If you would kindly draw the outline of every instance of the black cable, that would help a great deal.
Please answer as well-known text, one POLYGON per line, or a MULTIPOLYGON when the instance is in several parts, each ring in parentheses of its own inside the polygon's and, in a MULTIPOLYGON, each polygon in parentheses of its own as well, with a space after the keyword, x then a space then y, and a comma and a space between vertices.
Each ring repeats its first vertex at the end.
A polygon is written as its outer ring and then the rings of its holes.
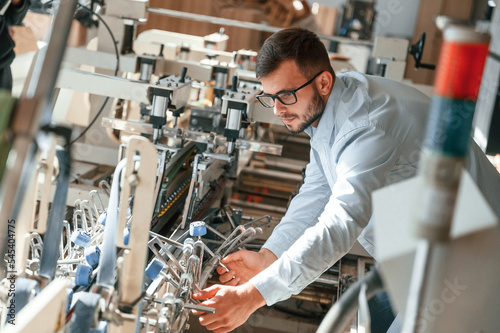
POLYGON ((358 307, 358 295, 360 294, 362 285, 366 283, 366 296, 369 301, 379 290, 383 289, 383 283, 377 266, 374 266, 370 272, 362 279, 358 281, 347 289, 347 290, 332 307, 328 312, 318 329, 316 333, 332 333, 343 332, 358 307))
MULTIPOLYGON (((77 5, 94 15, 96 15, 100 22, 102 22, 109 33, 113 43, 115 51, 116 59, 116 66, 114 76, 116 76, 119 70, 119 54, 118 49, 117 42, 111 30, 107 24, 100 15, 96 13, 91 9, 83 5, 79 4, 77 5)), ((87 127, 80 133, 78 137, 72 140, 69 144, 70 146, 81 138, 92 126, 99 117, 106 105, 110 97, 108 95, 104 101, 101 107, 95 116, 87 127)))

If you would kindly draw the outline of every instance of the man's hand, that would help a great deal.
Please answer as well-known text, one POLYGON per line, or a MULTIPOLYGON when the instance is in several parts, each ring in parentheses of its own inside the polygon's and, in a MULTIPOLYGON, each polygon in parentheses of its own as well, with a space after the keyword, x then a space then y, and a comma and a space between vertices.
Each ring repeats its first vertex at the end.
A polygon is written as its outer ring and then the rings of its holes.
POLYGON ((253 312, 265 304, 265 301, 254 285, 249 282, 243 285, 235 287, 231 286, 215 285, 203 290, 199 293, 193 295, 193 299, 206 300, 201 305, 215 308, 215 314, 209 314, 197 311, 192 311, 196 315, 200 315, 199 319, 199 323, 215 333, 224 333, 229 332, 242 325, 253 312))
POLYGON ((258 253, 253 251, 241 250, 225 257, 220 261, 229 268, 229 273, 222 267, 220 266, 216 269, 220 276, 219 279, 221 283, 233 286, 241 285, 248 282, 253 277, 273 263, 277 258, 272 252, 266 249, 261 249, 258 253))
POLYGON ((13 6, 19 8, 20 6, 21 8, 24 3, 24 0, 12 0, 12 4, 13 6))

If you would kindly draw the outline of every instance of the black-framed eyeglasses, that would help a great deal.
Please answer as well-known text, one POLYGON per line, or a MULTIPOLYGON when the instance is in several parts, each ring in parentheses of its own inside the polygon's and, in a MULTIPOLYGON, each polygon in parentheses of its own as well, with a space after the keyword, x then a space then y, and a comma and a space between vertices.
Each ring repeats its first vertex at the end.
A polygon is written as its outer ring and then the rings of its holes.
POLYGON ((262 94, 255 96, 263 106, 267 108, 273 108, 275 105, 275 99, 278 99, 282 104, 287 105, 291 105, 296 103, 297 99, 296 92, 310 84, 321 74, 325 71, 320 71, 322 72, 317 73, 314 77, 304 84, 298 88, 293 90, 287 90, 281 91, 276 94, 262 94))

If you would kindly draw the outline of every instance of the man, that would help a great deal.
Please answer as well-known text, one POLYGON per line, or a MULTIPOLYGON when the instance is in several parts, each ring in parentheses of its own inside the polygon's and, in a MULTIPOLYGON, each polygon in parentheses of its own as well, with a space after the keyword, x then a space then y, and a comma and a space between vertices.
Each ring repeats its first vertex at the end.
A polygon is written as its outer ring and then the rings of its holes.
MULTIPOLYGON (((429 109, 429 97, 410 87, 392 80, 355 73, 335 75, 324 47, 316 35, 308 30, 294 28, 280 31, 267 39, 258 56, 256 72, 262 83, 264 93, 257 98, 265 106, 274 107, 274 113, 281 118, 287 129, 294 134, 304 131, 311 136, 310 162, 307 166, 305 180, 298 195, 293 199, 287 212, 259 253, 241 250, 221 260, 231 271, 227 273, 219 267, 220 281, 227 286, 215 285, 192 297, 204 300, 203 305, 215 307, 215 314, 202 314, 199 319, 200 323, 216 333, 228 332, 244 323, 254 311, 265 304, 271 305, 298 293, 348 252, 356 238, 375 259, 376 255, 374 247, 371 196, 374 190, 415 175, 429 109)), ((371 331, 384 333, 390 322, 371 331)), ((483 154, 477 154, 482 160, 480 169, 488 163, 483 154)))
POLYGON ((11 92, 12 88, 12 75, 10 66, 15 57, 14 50, 15 45, 9 33, 9 26, 15 25, 19 25, 22 21, 29 7, 30 1, 28 0, 0 0, 0 89, 4 89, 11 92))

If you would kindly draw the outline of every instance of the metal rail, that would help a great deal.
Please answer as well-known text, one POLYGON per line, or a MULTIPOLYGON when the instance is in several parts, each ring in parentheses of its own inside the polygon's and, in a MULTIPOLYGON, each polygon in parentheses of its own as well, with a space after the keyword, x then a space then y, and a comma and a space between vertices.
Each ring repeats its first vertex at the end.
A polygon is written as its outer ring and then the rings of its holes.
MULTIPOLYGON (((199 14, 189 13, 174 10, 158 8, 148 8, 149 12, 162 15, 210 23, 223 25, 232 26, 254 30, 269 32, 274 33, 283 29, 280 27, 276 27, 252 22, 242 21, 199 14)), ((325 40, 339 42, 344 44, 372 46, 374 41, 363 41, 340 37, 336 36, 318 35, 319 38, 325 40)))

